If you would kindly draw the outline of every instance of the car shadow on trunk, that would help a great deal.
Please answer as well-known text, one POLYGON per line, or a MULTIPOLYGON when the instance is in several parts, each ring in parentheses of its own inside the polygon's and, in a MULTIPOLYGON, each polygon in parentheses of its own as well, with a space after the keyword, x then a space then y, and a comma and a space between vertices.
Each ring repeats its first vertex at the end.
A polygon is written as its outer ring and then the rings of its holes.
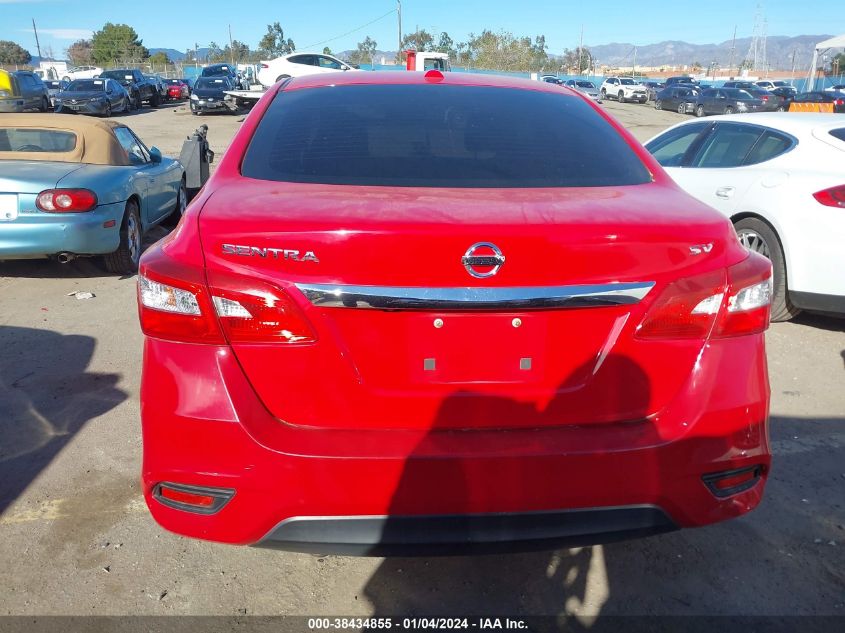
POLYGON ((127 398, 127 394, 116 386, 121 374, 87 372, 97 342, 89 336, 63 335, 52 331, 0 325, 0 410, 0 514, 13 502, 68 444, 87 422, 111 410, 127 398))

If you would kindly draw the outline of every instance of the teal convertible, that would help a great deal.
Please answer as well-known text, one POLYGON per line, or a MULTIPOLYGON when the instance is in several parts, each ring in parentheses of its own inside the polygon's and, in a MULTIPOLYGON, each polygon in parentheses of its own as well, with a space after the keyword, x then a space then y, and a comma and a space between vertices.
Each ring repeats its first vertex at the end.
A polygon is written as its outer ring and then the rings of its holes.
POLYGON ((50 258, 65 263, 77 257, 100 256, 107 271, 124 274, 137 271, 144 232, 172 214, 182 214, 186 204, 184 169, 178 161, 163 157, 156 147, 149 148, 123 123, 57 114, 0 114, 0 260, 50 258))

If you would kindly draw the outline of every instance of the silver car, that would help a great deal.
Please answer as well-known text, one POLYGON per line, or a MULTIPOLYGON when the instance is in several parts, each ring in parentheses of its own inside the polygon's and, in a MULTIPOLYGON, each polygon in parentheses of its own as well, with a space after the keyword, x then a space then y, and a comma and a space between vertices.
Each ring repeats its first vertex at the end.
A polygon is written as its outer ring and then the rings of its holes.
POLYGON ((601 99, 599 91, 593 82, 586 80, 575 80, 571 79, 566 81, 564 85, 582 93, 599 103, 601 103, 601 99))

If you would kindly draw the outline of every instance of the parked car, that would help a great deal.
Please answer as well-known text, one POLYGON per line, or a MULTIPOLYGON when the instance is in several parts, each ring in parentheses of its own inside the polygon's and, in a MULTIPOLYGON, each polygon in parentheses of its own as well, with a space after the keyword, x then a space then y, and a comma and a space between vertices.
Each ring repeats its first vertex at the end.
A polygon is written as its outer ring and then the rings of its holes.
POLYGON ((536 80, 446 72, 435 87, 419 73, 371 72, 302 77, 276 84, 240 127, 222 161, 173 234, 143 254, 138 278, 140 324, 145 335, 141 393, 143 493, 155 521, 179 534, 216 541, 319 552, 422 554, 580 545, 725 520, 748 512, 760 501, 770 466, 765 339, 769 315, 770 261, 742 247, 727 220, 679 189, 639 143, 580 96, 536 80))
POLYGON ((541 75, 540 80, 547 83, 551 83, 559 85, 563 85, 565 80, 555 75, 541 75))
POLYGON ((789 105, 792 101, 797 93, 793 87, 789 86, 783 87, 777 87, 771 90, 772 93, 782 98, 783 100, 782 104, 785 110, 789 110, 789 105))
POLYGON ((45 113, 50 107, 50 102, 49 93, 47 87, 41 79, 34 73, 30 71, 15 71, 11 73, 15 78, 18 87, 19 101, 22 101, 22 108, 17 111, 30 110, 38 110, 45 113))
POLYGON ((565 82, 565 86, 573 89, 586 95, 601 104, 601 97, 598 90, 592 81, 578 79, 580 80, 569 80, 565 82))
POLYGON ((657 92, 665 88, 665 84, 660 82, 652 81, 646 81, 642 83, 646 87, 647 93, 648 101, 654 101, 656 97, 657 92))
POLYGON ((166 79, 165 83, 167 87, 169 99, 178 100, 188 99, 190 95, 190 91, 187 85, 180 79, 166 79))
POLYGON ((189 95, 192 90, 193 90, 193 86, 196 80, 196 77, 184 77, 179 79, 188 87, 189 95))
POLYGON ((793 103, 828 103, 833 104, 834 113, 845 113, 845 92, 812 91, 814 92, 806 92, 797 94, 793 98, 793 103))
POLYGON ((88 114, 109 117, 114 113, 127 113, 132 109, 128 93, 117 81, 107 78, 81 79, 72 81, 65 90, 57 94, 55 100, 55 111, 59 113, 74 114, 88 114))
POLYGON ((158 91, 160 104, 169 100, 169 89, 165 80, 157 75, 144 75, 144 77, 154 85, 158 91))
POLYGON ((841 166, 845 157, 845 120, 825 114, 801 113, 762 113, 751 117, 735 116, 719 118, 717 122, 695 121, 674 126, 644 144, 678 184, 697 198, 720 211, 733 222, 741 241, 745 246, 770 258, 773 265, 773 320, 787 320, 803 309, 845 313, 845 257, 841 244, 845 229, 845 181, 841 166))
POLYGON ((237 113, 237 103, 231 96, 226 94, 225 91, 234 89, 229 77, 225 76, 199 77, 195 83, 194 89, 190 97, 190 108, 193 115, 200 115, 207 112, 214 112, 237 113))
POLYGON ((9 112, 22 112, 24 109, 25 102, 21 95, 19 86, 16 78, 12 73, 0 68, 0 113, 9 112))
POLYGON ((136 271, 144 232, 174 212, 182 213, 186 202, 184 172, 180 162, 162 156, 156 148, 148 149, 130 129, 121 123, 60 114, 0 115, 0 201, 0 260, 47 258, 67 262, 77 257, 100 256, 107 270, 116 273, 130 273, 136 271))
POLYGON ((699 94, 695 88, 688 85, 676 83, 663 89, 656 94, 655 99, 655 109, 660 110, 671 110, 676 111, 681 114, 690 114, 695 112, 695 107, 699 94))
POLYGON ((699 84, 698 80, 690 76, 675 76, 667 78, 665 83, 665 87, 669 87, 677 84, 694 85, 699 84))
POLYGON ((772 91, 777 88, 791 87, 789 83, 785 81, 779 80, 762 80, 755 82, 757 86, 763 89, 772 91))
POLYGON ((331 55, 314 53, 302 53, 298 52, 279 57, 275 59, 261 62, 257 80, 266 87, 271 86, 283 79, 307 75, 341 71, 359 71, 359 70, 331 55))
POLYGON ((696 102, 695 113, 698 117, 715 114, 727 114, 753 112, 762 110, 763 102, 744 90, 736 88, 723 88, 715 89, 711 88, 701 92, 696 102))
POLYGON ((102 68, 95 66, 79 66, 68 68, 62 75, 62 80, 69 82, 78 79, 91 79, 99 77, 103 72, 102 68))
POLYGON ((59 80, 47 80, 43 82, 47 88, 51 107, 55 107, 55 99, 56 95, 67 88, 69 84, 69 81, 59 80))
POLYGON ((748 91, 760 88, 754 82, 750 81, 727 81, 721 86, 724 88, 731 88, 744 90, 748 91))
POLYGON ((641 103, 646 103, 648 99, 646 88, 643 85, 631 78, 609 77, 602 82, 600 89, 600 94, 602 99, 613 98, 617 100, 621 103, 628 101, 635 101, 641 103))
POLYGON ((785 99, 782 97, 768 90, 762 89, 751 89, 746 91, 755 98, 760 100, 762 103, 761 111, 766 111, 770 112, 775 111, 785 111, 788 106, 785 106, 785 99))
POLYGON ((149 80, 138 69, 120 69, 118 70, 108 70, 100 74, 100 78, 107 78, 112 79, 120 83, 126 90, 130 97, 131 104, 133 109, 140 109, 143 102, 147 102, 150 107, 158 107, 161 102, 161 96, 157 85, 149 80))

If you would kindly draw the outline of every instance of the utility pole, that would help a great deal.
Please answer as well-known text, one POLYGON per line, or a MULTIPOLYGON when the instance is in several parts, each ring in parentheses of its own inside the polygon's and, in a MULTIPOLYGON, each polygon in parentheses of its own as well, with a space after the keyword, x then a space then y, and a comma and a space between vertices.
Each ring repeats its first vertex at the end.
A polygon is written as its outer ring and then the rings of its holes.
POLYGON ((402 36, 402 11, 401 0, 397 0, 398 31, 397 63, 401 62, 402 36))
POLYGON ((231 26, 229 23, 228 28, 229 39, 230 49, 230 57, 231 63, 233 66, 235 65, 233 45, 231 30, 231 26))
POLYGON ((795 64, 795 59, 797 50, 795 49, 794 48, 792 55, 792 67, 790 75, 790 85, 793 85, 794 80, 795 64))
POLYGON ((732 71, 733 60, 735 51, 735 47, 736 33, 737 28, 735 24, 733 36, 731 49, 729 62, 728 69, 728 76, 731 77, 733 76, 732 71))
POLYGON ((195 51, 194 55, 195 63, 195 67, 198 68, 198 43, 195 42, 195 47, 194 51, 195 51))
POLYGON ((577 74, 579 75, 583 74, 581 68, 582 64, 583 38, 583 23, 581 27, 579 43, 578 52, 578 63, 577 74))
POLYGON ((35 22, 33 17, 32 21, 36 42, 37 50, 39 58, 41 57, 41 51, 35 22))

